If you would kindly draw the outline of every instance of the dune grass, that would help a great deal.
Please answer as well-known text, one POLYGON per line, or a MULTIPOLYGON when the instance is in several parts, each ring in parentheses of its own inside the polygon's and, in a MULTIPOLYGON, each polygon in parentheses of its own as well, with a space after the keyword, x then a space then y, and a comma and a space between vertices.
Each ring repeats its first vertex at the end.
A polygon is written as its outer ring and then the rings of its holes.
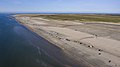
POLYGON ((78 21, 94 21, 105 22, 109 22, 120 23, 120 15, 116 15, 104 14, 47 14, 49 15, 45 14, 47 15, 43 14, 44 15, 40 14, 42 15, 37 14, 39 15, 29 15, 32 17, 41 17, 46 19, 50 19, 61 20, 65 20, 78 21))

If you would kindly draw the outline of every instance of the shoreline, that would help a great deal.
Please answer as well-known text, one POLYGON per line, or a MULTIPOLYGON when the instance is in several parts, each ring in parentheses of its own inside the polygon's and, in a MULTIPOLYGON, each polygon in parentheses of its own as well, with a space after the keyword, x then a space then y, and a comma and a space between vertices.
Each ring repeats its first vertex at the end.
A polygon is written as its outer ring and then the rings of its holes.
MULTIPOLYGON (((66 63, 67 61, 68 65, 67 65, 67 64, 63 66, 68 67, 69 67, 73 66, 72 67, 76 66, 75 67, 83 66, 84 67, 92 67, 94 66, 87 64, 89 63, 82 63, 77 60, 76 60, 72 57, 68 56, 68 54, 61 49, 63 48, 61 48, 57 45, 59 44, 53 41, 52 42, 52 38, 51 40, 48 36, 44 35, 45 34, 41 31, 40 33, 39 31, 39 34, 32 28, 29 26, 25 24, 23 23, 25 22, 21 22, 19 20, 14 17, 14 18, 19 22, 21 23, 20 24, 24 26, 30 30, 34 33, 43 38, 49 42, 55 45, 52 45, 61 50, 62 50, 62 51, 64 54, 66 58, 65 59, 64 57, 65 61, 62 61, 66 63), (71 66, 68 66, 70 65, 71 65, 71 66), (66 61, 66 59, 67 59, 67 60, 66 61), (69 60, 69 61, 68 62, 68 60, 69 60), (75 64, 76 64, 77 65, 75 65, 75 64), (88 65, 89 65, 90 66, 88 66, 88 65)), ((58 61, 61 63, 63 62, 58 61)), ((48 67, 49 67, 49 66, 48 65, 48 67)))
MULTIPOLYGON (((59 21, 57 26, 57 23, 55 26, 54 24, 52 25, 50 24, 49 26, 49 22, 51 21, 44 21, 41 19, 37 19, 40 20, 39 23, 34 18, 30 19, 29 20, 30 23, 31 21, 32 23, 36 22, 36 26, 35 24, 27 23, 24 22, 20 20, 21 19, 26 20, 28 20, 28 19, 26 19, 23 16, 22 18, 20 17, 16 18, 18 17, 15 17, 17 21, 18 19, 19 23, 21 21, 22 25, 26 26, 29 29, 41 36, 50 42, 59 47, 67 54, 73 58, 75 58, 75 60, 81 61, 81 60, 87 63, 88 64, 95 66, 97 64, 98 66, 102 66, 100 65, 107 67, 116 65, 115 66, 115 67, 119 67, 119 64, 115 63, 110 63, 109 64, 109 60, 112 60, 110 59, 108 59, 108 61, 105 60, 104 59, 105 59, 105 57, 101 57, 98 55, 97 57, 97 54, 97 53, 102 54, 100 53, 104 54, 102 55, 114 57, 113 59, 117 59, 117 57, 115 57, 115 56, 105 52, 109 50, 103 50, 103 51, 101 50, 96 52, 96 50, 98 50, 99 48, 97 49, 95 45, 94 46, 89 44, 89 42, 87 45, 87 43, 89 40, 89 38, 87 42, 83 40, 83 42, 80 41, 81 42, 77 41, 78 40, 79 40, 79 36, 78 39, 77 40, 74 40, 75 39, 78 37, 72 38, 74 37, 67 37, 69 36, 73 36, 71 35, 67 35, 65 31, 71 32, 74 32, 74 35, 76 32, 76 36, 81 34, 81 35, 89 37, 94 39, 95 38, 97 37, 92 35, 91 35, 77 31, 74 31, 70 29, 65 28, 61 28, 61 26, 59 26, 59 21), (87 53, 82 52, 80 51, 84 50, 87 49, 86 51, 87 53), (40 24, 40 22, 46 22, 45 24, 43 23, 40 24), (78 43, 82 43, 82 45, 78 45, 78 43), (96 55, 94 56, 90 55, 92 54, 96 54, 96 55), (98 60, 95 64, 95 60, 95 59, 98 60), (60 31, 64 31, 63 33, 59 32, 60 31), (48 25, 48 27, 47 27, 43 25, 48 25), (94 58, 93 58, 94 60, 92 60, 92 58, 93 56, 94 58), (99 60, 95 58, 99 58, 100 58, 99 60), (87 56, 88 57, 90 58, 88 60, 87 56), (82 49, 78 49, 78 47, 80 48, 82 49), (82 57, 82 59, 80 58, 78 57, 82 57), (79 52, 80 52, 82 53, 79 54, 79 52), (105 61, 103 62, 103 59, 105 61), (70 45, 73 44, 75 45, 70 45), (71 56, 74 55, 76 56, 71 56), (102 61, 100 60, 101 59, 102 59, 102 61), (97 63, 99 62, 100 64, 97 63), (76 53, 77 51, 78 53, 76 53), (88 56, 87 55, 88 52, 88 56)), ((71 23, 71 25, 76 23, 73 23, 75 22, 71 23)), ((51 23, 54 23, 52 20, 51 23)), ((114 62, 118 62, 118 63, 120 62, 116 61, 114 62)), ((105 39, 107 42, 108 40, 105 39)), ((85 37, 80 37, 83 38, 85 37)), ((94 41, 89 41, 92 42, 94 41)), ((97 38, 99 39, 98 37, 97 38)), ((101 40, 101 37, 100 39, 101 40)), ((105 38, 102 38, 103 39, 105 38)))

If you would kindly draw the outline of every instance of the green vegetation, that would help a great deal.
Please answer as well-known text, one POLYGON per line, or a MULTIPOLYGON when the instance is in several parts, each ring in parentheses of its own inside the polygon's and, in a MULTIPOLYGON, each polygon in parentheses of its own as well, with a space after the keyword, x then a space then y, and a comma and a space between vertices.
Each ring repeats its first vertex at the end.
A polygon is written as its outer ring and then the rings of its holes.
POLYGON ((33 17, 41 17, 46 19, 50 19, 61 20, 66 20, 79 21, 96 21, 105 22, 109 22, 120 23, 120 15, 113 15, 107 14, 109 15, 105 14, 59 14, 47 15, 43 14, 45 15, 30 15, 33 17))

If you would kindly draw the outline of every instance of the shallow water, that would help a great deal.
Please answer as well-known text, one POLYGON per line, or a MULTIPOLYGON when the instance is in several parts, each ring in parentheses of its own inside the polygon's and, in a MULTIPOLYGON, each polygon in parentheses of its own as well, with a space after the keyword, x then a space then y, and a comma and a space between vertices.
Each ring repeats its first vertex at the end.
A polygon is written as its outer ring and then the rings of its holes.
POLYGON ((75 63, 62 52, 62 50, 54 45, 47 41, 43 38, 39 36, 35 33, 31 31, 24 26, 18 23, 11 15, 5 14, 0 14, 0 67, 64 67, 66 65, 74 67, 84 67, 84 65, 75 63))

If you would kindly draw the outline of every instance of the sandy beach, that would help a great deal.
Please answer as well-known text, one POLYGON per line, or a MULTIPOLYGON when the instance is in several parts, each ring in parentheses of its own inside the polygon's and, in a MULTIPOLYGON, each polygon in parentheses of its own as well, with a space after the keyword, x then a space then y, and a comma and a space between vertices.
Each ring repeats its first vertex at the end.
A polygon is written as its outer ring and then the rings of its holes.
POLYGON ((24 16, 16 15, 15 17, 17 21, 18 21, 22 24, 47 40, 60 48, 70 57, 75 59, 77 61, 83 63, 89 64, 90 66, 91 67, 120 67, 120 35, 119 37, 120 30, 119 23, 118 25, 110 23, 111 24, 103 23, 98 23, 92 22, 86 23, 75 21, 68 21, 56 20, 44 19, 40 17, 34 17, 24 16))

